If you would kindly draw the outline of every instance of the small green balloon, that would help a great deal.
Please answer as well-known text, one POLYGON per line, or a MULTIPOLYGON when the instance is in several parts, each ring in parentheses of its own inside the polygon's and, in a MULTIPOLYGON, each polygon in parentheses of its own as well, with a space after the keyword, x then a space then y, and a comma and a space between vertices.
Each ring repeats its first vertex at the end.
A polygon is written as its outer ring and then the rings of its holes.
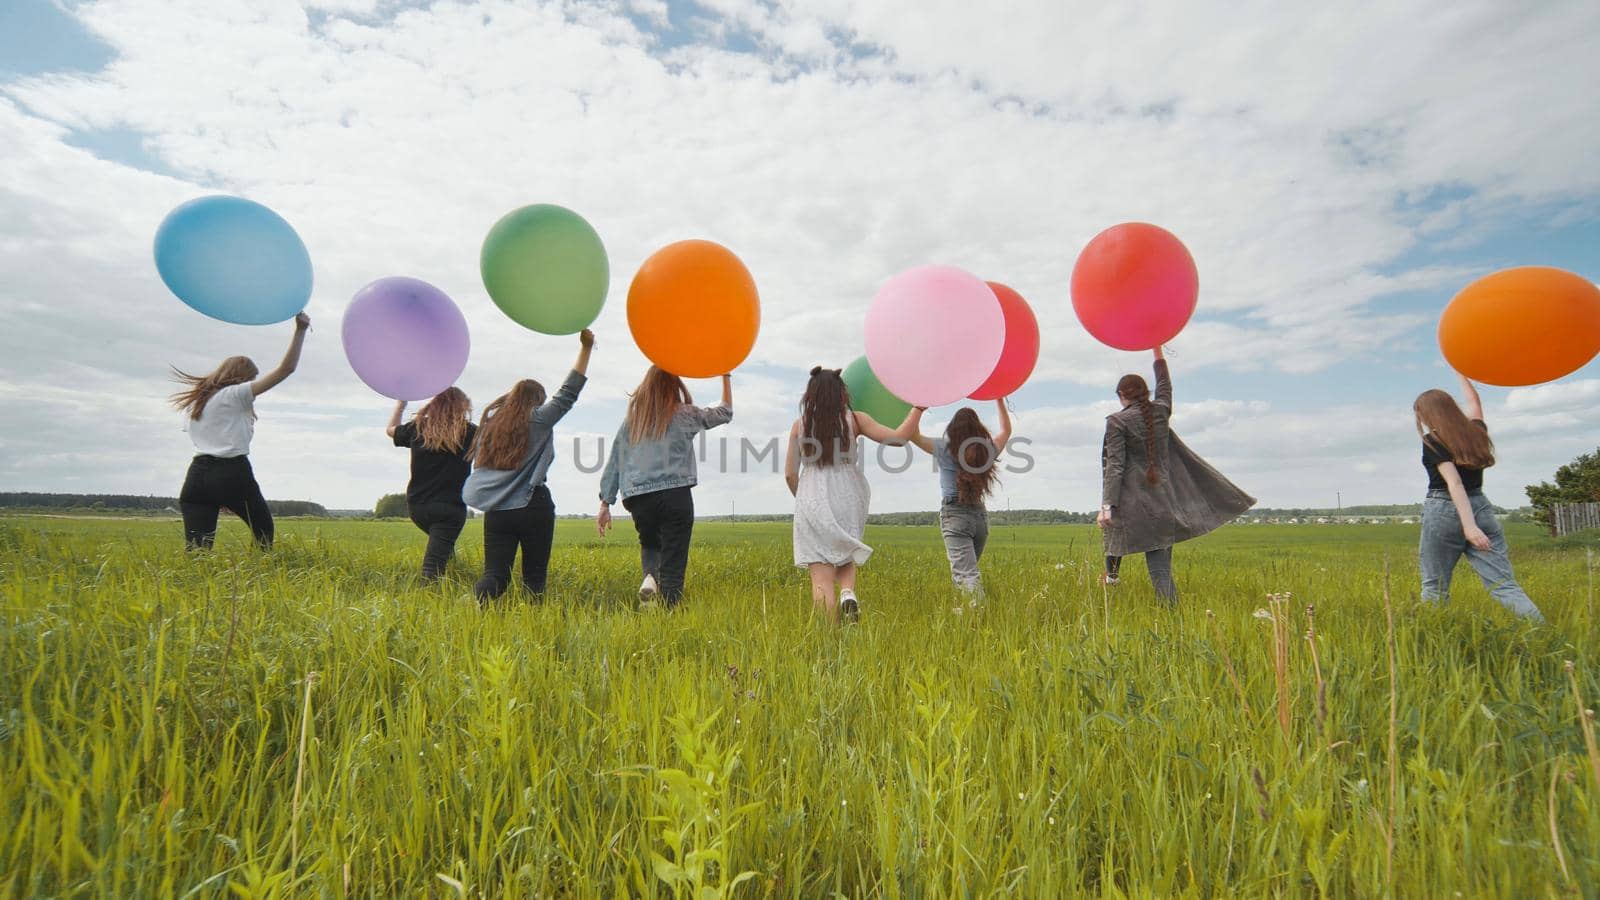
POLYGON ((480 268, 484 285, 493 302, 511 319, 529 329, 553 336, 577 333, 593 323, 603 307, 609 287, 609 263, 600 237, 589 223, 573 211, 552 204, 534 204, 509 212, 490 229, 481 249, 480 268))
POLYGON ((867 359, 863 356, 851 363, 842 373, 842 378, 849 392, 852 408, 866 413, 879 423, 891 428, 898 427, 912 408, 911 404, 897 397, 881 384, 869 366, 867 359))

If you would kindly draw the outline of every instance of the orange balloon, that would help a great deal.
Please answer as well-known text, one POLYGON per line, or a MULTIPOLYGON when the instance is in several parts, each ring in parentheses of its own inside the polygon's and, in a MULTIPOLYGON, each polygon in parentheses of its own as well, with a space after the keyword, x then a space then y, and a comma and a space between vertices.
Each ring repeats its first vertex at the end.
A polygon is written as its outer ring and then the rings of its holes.
POLYGON ((655 365, 678 376, 696 378, 719 376, 733 371, 751 352, 760 326, 760 305, 754 280, 739 258, 720 244, 703 240, 686 240, 667 245, 648 258, 636 273, 629 290, 627 302, 628 323, 637 346, 655 365))
POLYGON ((1531 266, 1504 270, 1484 277, 1467 286, 1450 301, 1439 320, 1438 339, 1445 358, 1455 370, 1472 379, 1497 386, 1524 386, 1553 381, 1581 368, 1600 352, 1600 288, 1585 278, 1557 268, 1531 266))

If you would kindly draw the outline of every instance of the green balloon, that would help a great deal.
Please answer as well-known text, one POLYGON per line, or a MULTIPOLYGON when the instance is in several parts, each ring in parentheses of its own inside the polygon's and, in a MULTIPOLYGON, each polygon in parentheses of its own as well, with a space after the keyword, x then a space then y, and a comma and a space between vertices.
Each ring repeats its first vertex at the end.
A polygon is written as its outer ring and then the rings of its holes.
POLYGON ((609 286, 609 265, 601 238, 589 223, 570 209, 550 204, 536 204, 513 210, 498 221, 490 230, 483 243, 480 258, 481 275, 489 296, 506 315, 525 327, 548 335, 576 334, 593 323, 603 307, 609 286))
POLYGON ((898 427, 912 408, 911 404, 897 397, 881 384, 869 366, 867 359, 863 356, 851 363, 842 373, 842 378, 849 392, 852 408, 866 413, 878 422, 891 428, 898 427))

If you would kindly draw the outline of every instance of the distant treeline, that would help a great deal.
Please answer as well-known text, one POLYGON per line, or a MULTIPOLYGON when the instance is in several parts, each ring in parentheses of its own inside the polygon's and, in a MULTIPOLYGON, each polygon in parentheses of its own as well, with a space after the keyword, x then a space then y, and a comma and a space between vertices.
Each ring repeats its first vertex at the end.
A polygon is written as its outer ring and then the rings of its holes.
MULTIPOLYGON (((41 510, 115 512, 134 514, 156 514, 178 510, 178 500, 173 497, 109 494, 66 494, 23 492, 0 492, 0 508, 41 510)), ((324 516, 329 513, 323 505, 309 501, 293 500, 269 500, 268 505, 275 516, 324 516)))
MULTIPOLYGON (((1393 505, 1360 505, 1337 508, 1253 508, 1245 514, 1251 517, 1284 518, 1295 517, 1304 518, 1345 516, 1346 517, 1421 516, 1422 504, 1395 504, 1393 505)), ((1495 514, 1504 515, 1511 511, 1495 506, 1495 514)))
MULTIPOLYGON (((1052 509, 1022 509, 1016 510, 990 509, 988 517, 991 525, 1064 524, 1085 524, 1095 522, 1095 513, 1081 513, 1052 509)), ((868 523, 880 525, 938 525, 940 515, 936 511, 869 514, 868 523)))

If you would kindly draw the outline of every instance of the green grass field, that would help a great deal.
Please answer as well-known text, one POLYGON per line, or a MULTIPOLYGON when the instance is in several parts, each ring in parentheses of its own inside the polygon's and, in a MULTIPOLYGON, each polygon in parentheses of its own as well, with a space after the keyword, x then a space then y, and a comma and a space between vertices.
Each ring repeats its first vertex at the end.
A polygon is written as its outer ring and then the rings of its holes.
POLYGON ((701 523, 685 609, 672 615, 636 612, 637 556, 628 523, 603 542, 582 522, 561 523, 547 599, 480 611, 467 595, 481 557, 480 525, 470 524, 452 577, 434 589, 413 585, 423 539, 407 522, 283 521, 276 551, 257 555, 230 522, 214 556, 186 557, 176 521, 3 518, 0 527, 0 886, 7 896, 848 896, 1593 895, 1600 891, 1600 767, 1563 662, 1571 660, 1586 704, 1600 697, 1593 584, 1584 541, 1552 542, 1523 527, 1511 533, 1518 576, 1553 624, 1529 628, 1496 607, 1463 564, 1449 607, 1418 604, 1414 526, 1234 526, 1178 549, 1179 610, 1157 609, 1137 558, 1111 594, 1096 583, 1101 545, 1088 525, 997 528, 984 561, 988 603, 960 614, 934 528, 872 528, 860 626, 835 629, 812 616, 806 578, 791 566, 788 525, 701 523), (1385 565, 1394 617, 1394 681, 1386 626, 1385 565), (1266 595, 1283 592, 1277 642, 1266 595))

